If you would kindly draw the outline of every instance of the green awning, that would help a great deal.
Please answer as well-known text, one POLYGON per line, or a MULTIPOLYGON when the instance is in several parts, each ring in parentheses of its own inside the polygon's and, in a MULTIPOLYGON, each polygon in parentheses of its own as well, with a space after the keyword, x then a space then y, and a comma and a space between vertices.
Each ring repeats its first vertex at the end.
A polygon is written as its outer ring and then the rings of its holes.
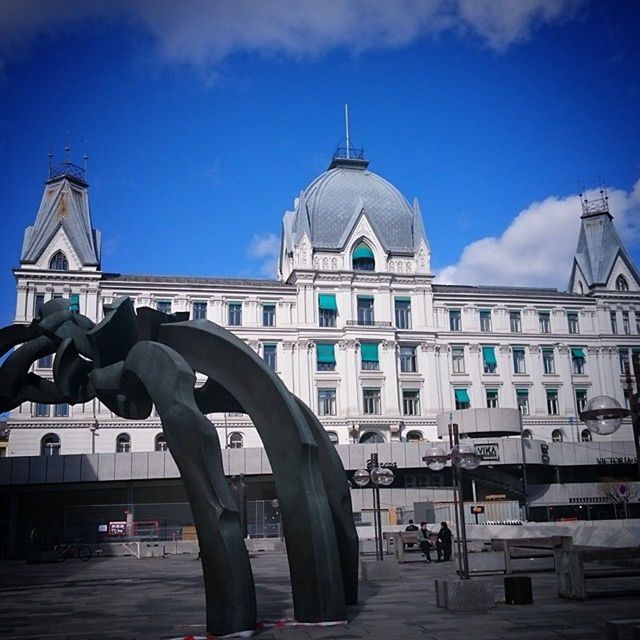
POLYGON ((527 389, 516 389, 516 395, 519 397, 528 397, 529 393, 529 390, 527 389))
POLYGON ((352 257, 354 259, 374 259, 374 255, 371 249, 364 243, 360 243, 353 252, 352 257))
POLYGON ((458 402, 463 403, 470 403, 470 400, 466 389, 455 389, 455 397, 458 402))
POLYGON ((361 343, 360 347, 361 351, 361 358, 362 362, 379 362, 378 349, 378 343, 361 343))
POLYGON ((357 296, 358 300, 372 300, 375 298, 371 295, 359 295, 357 296))
POLYGON ((332 310, 337 311, 337 307, 336 298, 335 294, 319 294, 318 298, 319 302, 319 308, 322 310, 332 310))
POLYGON ((408 296, 396 296, 395 299, 396 302, 411 302, 411 298, 408 296))
POLYGON ((487 397, 491 397, 491 398, 499 396, 498 395, 498 390, 496 389, 487 389, 486 392, 487 397))
POLYGON ((71 294, 70 297, 70 301, 69 310, 73 313, 79 313, 80 309, 79 294, 71 294))
POLYGON ((573 358, 582 359, 586 358, 584 352, 582 348, 571 348, 571 353, 573 358))
POLYGON ((491 365, 496 365, 497 361, 495 355, 494 347, 489 346, 487 347, 482 347, 483 359, 486 364, 491 365))
POLYGON ((335 353, 334 349, 335 345, 333 344, 316 344, 317 363, 335 363, 335 353))

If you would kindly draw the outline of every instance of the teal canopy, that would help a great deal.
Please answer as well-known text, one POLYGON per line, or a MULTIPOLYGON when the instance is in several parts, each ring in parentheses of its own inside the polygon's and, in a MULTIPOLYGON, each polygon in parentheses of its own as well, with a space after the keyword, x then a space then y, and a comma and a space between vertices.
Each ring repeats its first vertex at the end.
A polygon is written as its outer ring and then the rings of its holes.
POLYGON ((458 402, 463 403, 469 403, 470 401, 468 394, 466 389, 455 389, 455 397, 458 402))
POLYGON ((337 307, 336 298, 335 294, 319 294, 318 298, 319 300, 319 308, 323 310, 333 310, 337 311, 337 307))
POLYGON ((354 259, 374 259, 374 255, 371 249, 364 243, 360 243, 353 252, 352 257, 354 259))
POLYGON ((335 345, 332 343, 330 344, 316 344, 317 363, 335 363, 335 353, 334 349, 335 345))
POLYGON ((410 302, 411 300, 411 298, 407 296, 401 297, 403 296, 396 296, 395 299, 396 302, 410 302))
POLYGON ((528 389, 516 389, 516 395, 519 397, 528 397, 529 393, 528 389))
POLYGON ((378 343, 361 343, 360 347, 361 351, 361 358, 362 362, 379 362, 378 349, 378 343))
POLYGON ((579 359, 583 359, 586 357, 582 348, 571 348, 572 357, 575 358, 579 359))
POLYGON ((80 311, 79 294, 71 294, 70 297, 70 303, 69 308, 71 312, 75 313, 79 313, 80 311))
POLYGON ((494 347, 490 346, 482 347, 483 358, 485 363, 489 365, 496 365, 497 361, 495 355, 494 347))

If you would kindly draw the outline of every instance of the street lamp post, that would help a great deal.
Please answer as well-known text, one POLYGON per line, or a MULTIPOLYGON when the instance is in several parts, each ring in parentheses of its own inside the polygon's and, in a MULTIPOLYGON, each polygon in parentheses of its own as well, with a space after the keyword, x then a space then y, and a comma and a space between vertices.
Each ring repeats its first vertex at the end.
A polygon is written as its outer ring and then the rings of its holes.
POLYGON ((382 561, 383 559, 381 514, 380 497, 380 485, 385 486, 390 486, 394 480, 394 475, 392 470, 386 467, 379 466, 378 457, 378 453, 372 453, 367 463, 367 469, 361 469, 355 472, 353 476, 353 480, 359 487, 364 487, 371 482, 373 493, 374 530, 376 553, 376 560, 382 561))
POLYGON ((464 469, 472 470, 478 467, 482 457, 476 453, 473 444, 466 442, 460 443, 458 425, 450 422, 448 426, 450 452, 446 453, 442 447, 435 445, 426 450, 423 460, 431 471, 441 471, 449 460, 451 464, 453 481, 454 506, 458 568, 458 573, 461 580, 469 580, 468 554, 466 534, 466 522, 464 508, 462 473, 464 469))

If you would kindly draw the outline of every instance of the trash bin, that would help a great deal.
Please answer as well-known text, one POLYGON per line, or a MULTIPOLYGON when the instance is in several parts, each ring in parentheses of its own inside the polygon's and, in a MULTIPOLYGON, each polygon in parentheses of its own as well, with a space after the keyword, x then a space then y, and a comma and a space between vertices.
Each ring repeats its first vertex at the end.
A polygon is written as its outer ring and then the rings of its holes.
POLYGON ((509 576, 504 578, 505 600, 505 604, 532 604, 533 602, 531 577, 527 576, 509 576))

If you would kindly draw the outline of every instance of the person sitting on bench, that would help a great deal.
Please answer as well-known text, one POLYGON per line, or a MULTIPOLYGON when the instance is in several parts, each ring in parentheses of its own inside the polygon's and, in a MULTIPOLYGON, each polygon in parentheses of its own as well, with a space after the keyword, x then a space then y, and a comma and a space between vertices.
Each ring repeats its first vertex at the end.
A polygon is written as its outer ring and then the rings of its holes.
POLYGON ((417 533, 417 538, 419 545, 420 549, 425 557, 425 561, 429 563, 431 562, 431 558, 430 553, 431 547, 430 534, 427 528, 427 523, 423 521, 420 525, 420 528, 417 533))

